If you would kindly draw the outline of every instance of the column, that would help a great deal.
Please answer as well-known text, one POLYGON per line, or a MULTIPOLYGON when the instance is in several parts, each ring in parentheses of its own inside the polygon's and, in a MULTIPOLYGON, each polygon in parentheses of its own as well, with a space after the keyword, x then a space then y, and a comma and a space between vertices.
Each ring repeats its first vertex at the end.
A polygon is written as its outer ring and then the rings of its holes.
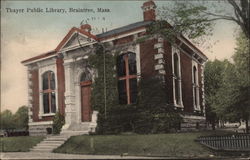
POLYGON ((27 73, 28 89, 28 107, 27 105, 28 109, 28 115, 29 123, 33 122, 33 121, 32 114, 33 116, 32 108, 33 98, 32 93, 33 95, 32 86, 32 77, 31 68, 32 67, 28 66, 27 73))
POLYGON ((74 84, 74 78, 73 80, 74 75, 73 68, 72 69, 72 65, 69 61, 69 63, 64 63, 65 77, 65 95, 64 93, 65 99, 65 125, 63 126, 63 130, 68 129, 68 126, 69 128, 71 124, 76 122, 76 118, 75 101, 74 84))

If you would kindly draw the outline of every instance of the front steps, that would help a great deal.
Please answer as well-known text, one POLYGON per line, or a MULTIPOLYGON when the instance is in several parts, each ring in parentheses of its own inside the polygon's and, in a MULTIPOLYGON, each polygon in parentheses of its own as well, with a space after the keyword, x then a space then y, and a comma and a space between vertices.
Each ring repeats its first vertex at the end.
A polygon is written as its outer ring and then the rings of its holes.
POLYGON ((61 134, 57 135, 48 135, 46 138, 31 149, 29 150, 32 152, 52 152, 52 151, 60 146, 65 143, 65 141, 69 139, 72 136, 82 135, 85 134, 89 134, 90 130, 89 125, 90 127, 90 123, 81 123, 83 124, 78 125, 80 124, 76 125, 76 124, 71 126, 70 128, 66 130, 62 130, 61 134))
POLYGON ((95 118, 95 121, 91 122, 74 123, 64 128, 63 126, 61 133, 62 134, 56 135, 48 135, 46 138, 31 149, 29 150, 32 152, 52 152, 52 151, 60 146, 65 143, 65 141, 69 139, 71 136, 75 136, 79 135, 88 134, 91 132, 95 132, 96 124, 96 117, 97 113, 94 113, 95 117, 94 117, 92 117, 92 121, 95 118))
POLYGON ((48 136, 42 141, 35 146, 31 149, 29 150, 32 152, 51 152, 55 149, 62 145, 70 136, 70 135, 65 134, 62 134, 58 135, 52 135, 48 136))

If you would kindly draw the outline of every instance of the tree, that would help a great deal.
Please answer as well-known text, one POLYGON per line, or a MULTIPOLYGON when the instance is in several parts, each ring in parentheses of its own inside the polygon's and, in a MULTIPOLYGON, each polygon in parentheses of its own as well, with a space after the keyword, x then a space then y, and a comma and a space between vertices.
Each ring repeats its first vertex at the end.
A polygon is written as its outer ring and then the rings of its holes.
POLYGON ((1 129, 13 129, 14 127, 13 115, 11 111, 10 110, 7 110, 3 111, 0 115, 1 129))
POLYGON ((235 50, 235 53, 233 57, 234 63, 229 63, 229 62, 225 65, 225 69, 223 73, 221 86, 218 90, 215 95, 215 99, 213 100, 212 104, 217 106, 215 109, 216 114, 219 115, 219 118, 231 121, 237 121, 244 120, 246 123, 246 132, 249 133, 249 126, 248 122, 250 118, 250 98, 249 100, 250 91, 249 62, 250 57, 249 52, 249 40, 242 33, 237 39, 237 46, 235 50))
POLYGON ((15 122, 15 128, 18 129, 26 129, 27 131, 28 127, 28 108, 25 106, 21 106, 16 112, 13 116, 13 118, 15 122))
POLYGON ((230 62, 226 61, 213 60, 215 61, 208 61, 205 66, 204 75, 205 76, 204 81, 205 90, 206 112, 206 118, 208 122, 212 124, 213 131, 215 129, 215 125, 219 119, 220 118, 221 119, 223 115, 224 114, 220 114, 217 110, 219 107, 217 102, 219 101, 217 93, 219 90, 219 89, 223 87, 223 73, 225 69, 226 64, 230 62))
POLYGON ((237 46, 235 49, 235 53, 233 57, 233 59, 235 63, 235 69, 236 67, 238 81, 234 84, 236 92, 232 92, 235 94, 235 104, 231 106, 232 109, 237 111, 240 116, 246 123, 246 132, 249 133, 249 126, 248 122, 250 118, 250 97, 249 99, 250 93, 250 45, 249 47, 250 40, 245 35, 241 33, 237 38, 237 46))
MULTIPOLYGON (((206 2, 200 2, 202 3, 191 1, 193 2, 181 1, 183 2, 178 2, 171 8, 164 6, 159 9, 159 15, 162 20, 169 22, 172 26, 172 31, 176 35, 185 35, 191 39, 202 38, 200 37, 211 35, 213 27, 215 21, 220 20, 226 20, 234 22, 239 25, 241 29, 245 36, 249 39, 250 37, 250 14, 249 10, 250 6, 250 0, 241 0, 237 1, 233 0, 227 0, 227 4, 231 5, 234 10, 230 13, 221 13, 218 11, 210 11, 210 8, 214 8, 214 6, 208 7, 204 3, 206 2)), ((220 3, 220 1, 210 2, 216 4, 220 3)))
POLYGON ((28 128, 28 108, 25 106, 19 107, 15 114, 11 114, 13 113, 9 110, 2 111, 0 115, 1 129, 23 129, 27 130, 28 128))

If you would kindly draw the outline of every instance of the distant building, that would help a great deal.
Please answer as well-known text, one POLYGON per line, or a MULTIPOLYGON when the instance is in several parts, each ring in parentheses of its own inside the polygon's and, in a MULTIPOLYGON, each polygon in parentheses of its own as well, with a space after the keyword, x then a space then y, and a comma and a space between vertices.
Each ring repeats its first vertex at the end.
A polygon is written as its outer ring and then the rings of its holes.
POLYGON ((88 24, 83 25, 79 28, 73 27, 55 49, 51 51, 23 61, 22 62, 28 69, 28 76, 29 124, 29 130, 31 135, 47 134, 47 130, 52 127, 52 121, 53 117, 57 111, 65 115, 66 123, 63 127, 63 132, 80 132, 84 133, 92 127, 96 127, 97 111, 93 111, 90 104, 91 87, 94 82, 94 76, 96 71, 84 64, 84 60, 88 59, 88 55, 95 54, 93 47, 99 43, 108 43, 114 48, 121 47, 118 65, 119 72, 116 78, 121 79, 119 91, 120 103, 125 104, 129 104, 134 103, 137 95, 135 91, 137 87, 137 82, 138 76, 143 76, 148 77, 158 75, 163 77, 166 84, 170 102, 178 109, 182 110, 184 121, 181 125, 181 129, 193 129, 197 127, 205 125, 205 119, 204 114, 205 110, 204 93, 204 62, 208 59, 202 52, 183 36, 178 37, 178 41, 176 45, 172 45, 160 35, 151 36, 141 43, 134 43, 137 39, 146 35, 146 29, 150 24, 156 20, 155 10, 156 6, 154 2, 150 0, 144 3, 142 7, 144 20, 131 24, 96 35, 91 34, 91 26, 88 24))

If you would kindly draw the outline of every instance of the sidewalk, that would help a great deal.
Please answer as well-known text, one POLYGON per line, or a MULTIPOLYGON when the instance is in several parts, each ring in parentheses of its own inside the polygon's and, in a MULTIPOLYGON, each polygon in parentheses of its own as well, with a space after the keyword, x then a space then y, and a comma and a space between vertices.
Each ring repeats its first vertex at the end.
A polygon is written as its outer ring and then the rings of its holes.
POLYGON ((116 155, 87 155, 67 154, 51 153, 35 152, 0 152, 0 159, 3 160, 14 159, 18 160, 27 159, 27 160, 32 159, 40 159, 38 160, 47 159, 175 159, 182 160, 180 159, 187 160, 197 159, 202 160, 202 159, 207 160, 228 160, 226 159, 235 160, 249 160, 250 157, 246 158, 236 157, 209 157, 211 158, 205 157, 207 158, 199 157, 192 158, 190 157, 185 157, 181 158, 175 157, 149 157, 129 156, 123 156, 123 157, 116 155))
POLYGON ((38 152, 0 152, 0 158, 1 160, 14 159, 18 159, 16 160, 23 159, 166 159, 162 157, 146 157, 128 156, 123 156, 123 157, 116 155, 87 155, 69 154, 50 153, 38 152))

